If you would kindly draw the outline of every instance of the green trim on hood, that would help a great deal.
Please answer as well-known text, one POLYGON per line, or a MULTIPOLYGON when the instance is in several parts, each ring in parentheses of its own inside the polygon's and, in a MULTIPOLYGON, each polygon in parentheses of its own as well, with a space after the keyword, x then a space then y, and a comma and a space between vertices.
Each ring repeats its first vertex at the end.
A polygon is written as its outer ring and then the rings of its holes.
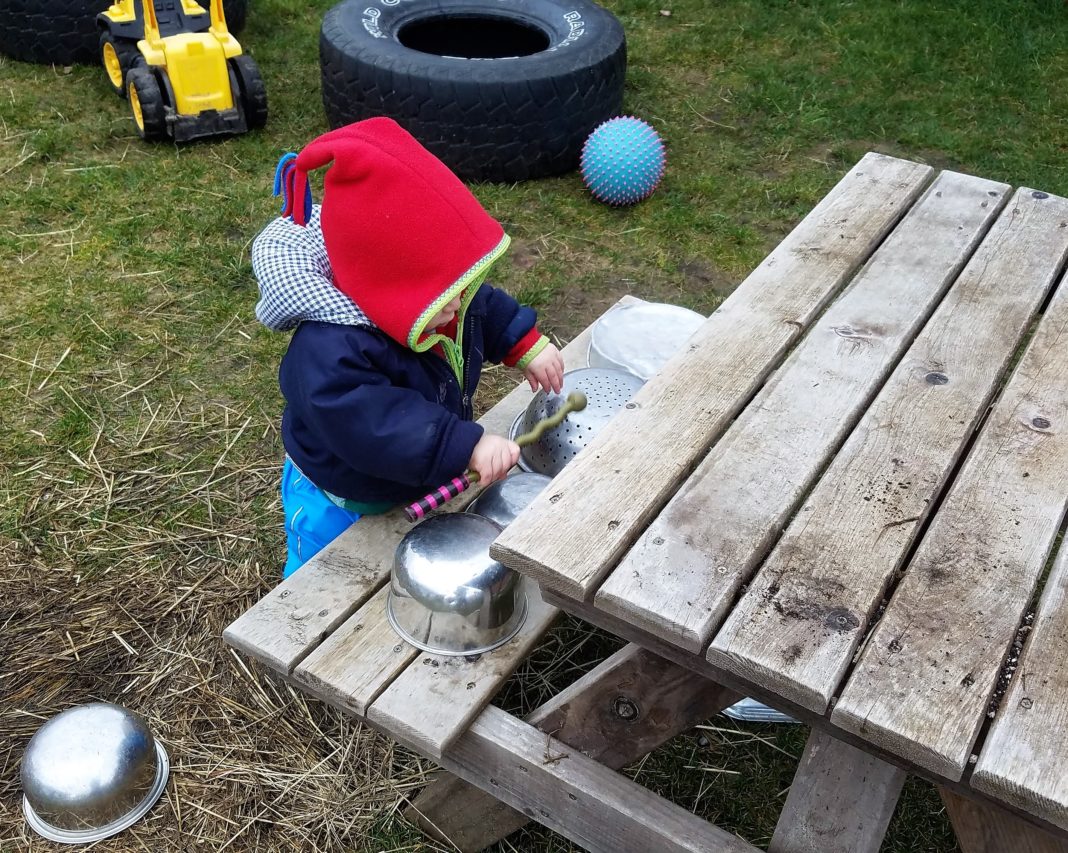
POLYGON ((507 251, 511 240, 506 233, 497 245, 477 262, 424 310, 413 325, 408 337, 408 347, 417 352, 424 352, 440 344, 448 362, 459 382, 463 384, 462 334, 466 311, 493 263, 507 251), (426 326, 448 303, 463 293, 457 320, 457 336, 455 341, 440 333, 434 332, 426 334, 426 326))

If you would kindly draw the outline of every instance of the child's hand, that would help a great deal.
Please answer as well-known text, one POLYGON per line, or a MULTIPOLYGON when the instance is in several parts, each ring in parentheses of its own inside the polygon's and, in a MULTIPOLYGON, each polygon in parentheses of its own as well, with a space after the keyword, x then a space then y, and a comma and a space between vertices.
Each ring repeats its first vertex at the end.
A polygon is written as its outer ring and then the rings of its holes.
POLYGON ((547 394, 550 390, 557 393, 561 392, 563 385, 564 362, 559 351, 553 344, 549 343, 527 366, 523 372, 529 383, 532 391, 537 391, 540 386, 547 394))
POLYGON ((488 433, 484 433, 472 452, 468 467, 478 473, 480 485, 484 486, 496 480, 504 478, 512 467, 518 462, 520 451, 519 445, 504 437, 488 433))

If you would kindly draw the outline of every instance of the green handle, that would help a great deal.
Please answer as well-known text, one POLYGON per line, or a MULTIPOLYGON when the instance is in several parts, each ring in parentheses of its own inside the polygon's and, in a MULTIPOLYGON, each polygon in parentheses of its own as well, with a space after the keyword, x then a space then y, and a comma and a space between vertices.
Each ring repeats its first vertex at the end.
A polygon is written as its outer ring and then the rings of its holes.
POLYGON ((544 432, 561 424, 569 413, 583 410, 587 404, 587 397, 581 392, 572 392, 568 396, 563 406, 553 415, 537 423, 530 431, 519 436, 515 440, 516 444, 522 447, 533 443, 539 439, 544 432))

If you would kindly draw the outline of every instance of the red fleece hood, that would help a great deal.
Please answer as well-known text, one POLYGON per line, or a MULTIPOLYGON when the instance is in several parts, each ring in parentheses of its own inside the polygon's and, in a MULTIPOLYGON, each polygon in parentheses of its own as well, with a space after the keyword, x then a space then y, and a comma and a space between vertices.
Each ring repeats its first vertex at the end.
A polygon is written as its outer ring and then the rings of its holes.
POLYGON ((310 207, 307 172, 332 163, 326 174, 320 221, 337 288, 354 300, 373 323, 403 345, 423 350, 434 343, 425 337, 425 324, 450 300, 467 288, 464 307, 492 263, 506 251, 509 241, 500 224, 487 213, 475 197, 445 165, 391 118, 373 118, 338 128, 311 141, 282 173, 286 202, 283 213, 291 215, 296 224, 305 225, 310 207))

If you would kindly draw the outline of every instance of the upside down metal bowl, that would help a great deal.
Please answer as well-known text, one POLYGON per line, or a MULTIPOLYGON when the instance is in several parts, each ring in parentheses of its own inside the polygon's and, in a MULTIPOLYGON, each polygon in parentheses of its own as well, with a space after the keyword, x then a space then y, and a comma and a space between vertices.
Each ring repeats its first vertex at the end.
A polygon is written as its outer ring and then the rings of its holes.
POLYGON ((571 412, 558 427, 545 431, 537 441, 522 448, 519 463, 522 470, 554 477, 588 444, 599 431, 633 396, 644 385, 644 380, 624 370, 597 368, 581 368, 564 373, 562 393, 548 394, 538 390, 526 408, 516 419, 510 431, 510 438, 514 439, 530 430, 540 421, 555 414, 564 404, 568 395, 580 390, 587 397, 587 405, 582 411, 571 412))
POLYGON ((115 834, 139 820, 159 799, 169 776, 169 761, 165 748, 153 736, 143 718, 122 706, 101 702, 72 707, 49 720, 34 734, 25 750, 21 770, 24 814, 31 829, 48 839, 67 844, 88 844, 115 834))
POLYGON ((603 315, 592 327, 588 356, 589 366, 625 370, 645 380, 650 379, 688 340, 707 319, 697 312, 678 306, 662 303, 640 301, 630 304, 617 306, 603 315))
POLYGON ((488 549, 503 527, 480 515, 454 512, 431 517, 409 530, 396 549, 387 602, 387 616, 395 631, 410 644, 429 653, 450 656, 476 655, 491 651, 512 639, 522 626, 528 608, 520 576, 491 558, 488 549))
POLYGON ((466 512, 488 518, 505 529, 533 500, 551 481, 551 477, 539 473, 519 471, 492 483, 481 491, 476 499, 467 507, 466 512))

